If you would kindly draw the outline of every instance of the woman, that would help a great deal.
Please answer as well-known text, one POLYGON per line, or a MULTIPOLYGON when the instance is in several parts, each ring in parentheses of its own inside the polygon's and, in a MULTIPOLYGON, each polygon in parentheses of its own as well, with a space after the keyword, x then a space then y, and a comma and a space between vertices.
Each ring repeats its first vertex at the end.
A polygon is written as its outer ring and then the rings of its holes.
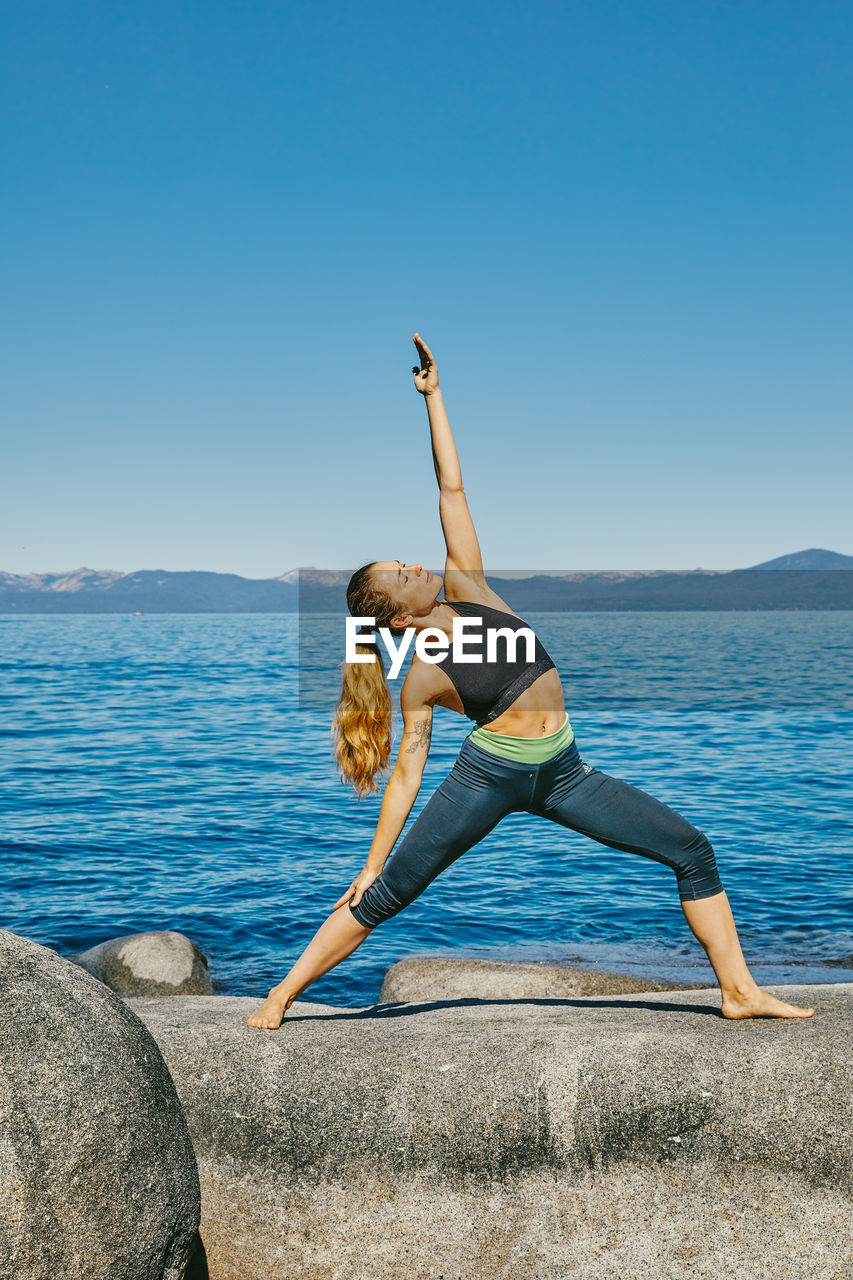
MULTIPOLYGON (((412 902, 438 874, 485 836, 508 812, 525 811, 553 820, 610 847, 647 856, 674 869, 681 904, 690 929, 704 947, 722 991, 722 1015, 733 1020, 757 1016, 810 1017, 815 1010, 784 1003, 758 987, 745 964, 730 908, 707 837, 678 813, 643 792, 582 762, 565 709, 561 681, 552 661, 537 638, 533 654, 515 660, 499 641, 491 662, 425 661, 416 653, 400 693, 404 728, 398 756, 384 793, 376 831, 364 866, 288 974, 247 1021, 250 1027, 278 1028, 287 1008, 312 983, 352 953, 376 926, 412 902), (430 743, 433 709, 436 703, 468 716, 479 724, 466 739, 452 771, 429 800, 390 861, 385 864, 418 794, 430 743)), ((427 405, 447 556, 444 580, 415 564, 387 561, 362 566, 348 583, 347 602, 352 616, 372 617, 396 636, 411 628, 451 638, 455 617, 472 617, 514 630, 526 625, 486 583, 477 537, 467 505, 458 459, 431 352, 416 333, 420 367, 413 368, 414 383, 427 405)), ((343 687, 333 728, 340 771, 360 795, 378 790, 374 777, 388 764, 391 742, 391 699, 379 651, 358 646, 376 661, 344 664, 343 687)))

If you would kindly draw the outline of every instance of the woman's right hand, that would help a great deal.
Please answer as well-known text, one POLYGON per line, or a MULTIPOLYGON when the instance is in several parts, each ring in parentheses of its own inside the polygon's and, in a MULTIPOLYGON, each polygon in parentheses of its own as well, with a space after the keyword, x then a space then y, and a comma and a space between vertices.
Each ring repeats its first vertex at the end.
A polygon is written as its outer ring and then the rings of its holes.
POLYGON ((334 905, 334 910, 347 903, 351 906, 357 905, 366 889, 377 879, 379 872, 369 870, 366 866, 359 875, 352 883, 348 890, 344 892, 334 905))
POLYGON ((412 370, 416 389, 424 396, 428 396, 439 390, 438 376, 436 364, 431 352, 417 332, 413 338, 421 363, 420 370, 416 365, 412 370))

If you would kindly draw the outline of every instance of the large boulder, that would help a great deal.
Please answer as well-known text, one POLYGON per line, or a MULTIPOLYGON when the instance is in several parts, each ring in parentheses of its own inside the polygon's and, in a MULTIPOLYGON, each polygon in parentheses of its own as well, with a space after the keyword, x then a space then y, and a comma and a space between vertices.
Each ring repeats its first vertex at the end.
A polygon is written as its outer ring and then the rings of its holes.
POLYGON ((702 988, 698 983, 663 983, 604 970, 536 962, 510 962, 483 958, 414 956, 398 961, 386 971, 378 1003, 409 1002, 471 998, 498 999, 543 998, 702 988))
POLYGON ((176 931, 152 931, 122 936, 108 940, 89 949, 66 957, 86 970, 117 993, 123 995, 183 995, 210 994, 213 989, 206 956, 188 937, 176 931))
POLYGON ((296 1002, 277 1031, 260 1031, 244 1025, 257 1000, 238 997, 129 998, 128 1003, 147 1023, 164 1053, 189 1121, 202 1179, 202 1226, 211 1280, 441 1280, 556 1280, 685 1280, 842 1280, 853 1273, 851 1116, 853 985, 772 988, 785 999, 817 1006, 812 1020, 723 1020, 718 989, 612 996, 426 1003, 351 1009, 296 1002))
POLYGON ((189 1133, 175 1088, 157 1045, 141 1020, 102 984, 49 949, 0 930, 0 1276, 22 1280, 180 1280, 196 1252, 201 1192, 189 1133))

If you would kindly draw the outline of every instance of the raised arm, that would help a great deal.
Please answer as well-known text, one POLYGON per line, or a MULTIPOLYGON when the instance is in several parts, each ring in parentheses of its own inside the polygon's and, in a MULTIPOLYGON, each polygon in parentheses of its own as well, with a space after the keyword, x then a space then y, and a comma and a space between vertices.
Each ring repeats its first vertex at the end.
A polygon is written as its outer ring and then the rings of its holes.
POLYGON ((416 333, 413 339, 420 358, 420 367, 413 367, 415 388, 424 396, 430 426, 433 460, 440 493, 439 510, 447 552, 446 577, 449 572, 461 572, 483 579, 483 568, 480 548, 464 489, 458 455, 439 386, 437 368, 431 351, 416 333))
POLYGON ((335 909, 346 904, 357 905, 363 893, 380 873, 404 825, 418 794, 430 745, 433 716, 433 706, 428 694, 422 665, 414 661, 401 690, 401 707, 403 718, 403 732, 396 762, 385 789, 376 830, 367 857, 365 867, 349 888, 334 905, 335 909))

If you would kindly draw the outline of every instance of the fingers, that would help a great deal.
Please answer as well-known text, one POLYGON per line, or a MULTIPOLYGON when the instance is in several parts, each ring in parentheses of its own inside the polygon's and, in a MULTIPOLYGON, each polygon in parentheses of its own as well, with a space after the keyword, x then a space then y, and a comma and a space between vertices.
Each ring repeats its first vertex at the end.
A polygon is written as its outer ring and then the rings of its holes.
POLYGON ((422 368, 424 368, 429 364, 434 362, 432 354, 430 350, 421 338, 419 334, 415 333, 413 339, 421 359, 422 368))
POLYGON ((429 352, 426 344, 417 332, 412 340, 418 348, 418 354, 420 357, 420 362, 421 372, 426 369, 432 359, 429 352))
POLYGON ((351 907, 356 905, 360 902, 364 892, 369 885, 360 885, 360 877, 351 883, 350 887, 337 901, 334 905, 333 910, 336 910, 343 905, 348 902, 351 907))

